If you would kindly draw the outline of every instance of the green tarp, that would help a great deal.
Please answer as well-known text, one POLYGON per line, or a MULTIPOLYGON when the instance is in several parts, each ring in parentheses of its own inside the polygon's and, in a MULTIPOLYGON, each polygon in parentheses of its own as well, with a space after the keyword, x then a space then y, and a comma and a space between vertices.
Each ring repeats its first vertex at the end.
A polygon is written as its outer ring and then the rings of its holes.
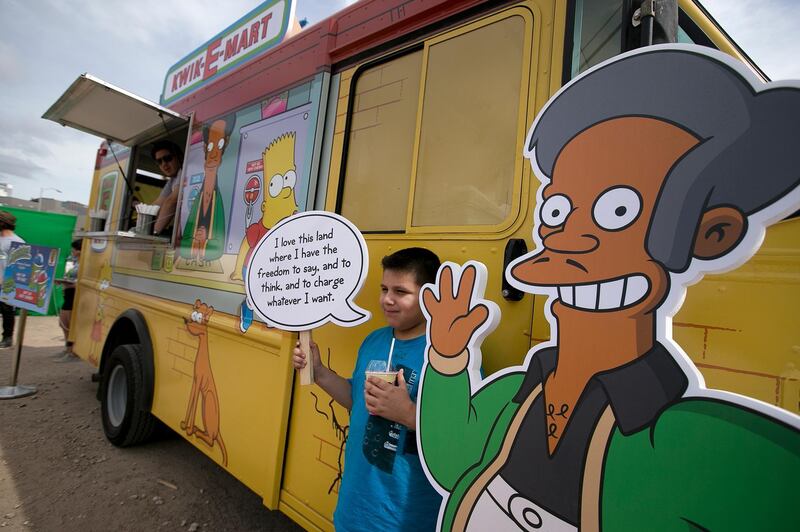
MULTIPOLYGON (((0 210, 4 210, 13 214, 17 219, 16 233, 28 243, 50 247, 56 247, 60 249, 59 258, 56 270, 56 280, 63 277, 65 262, 70 253, 73 232, 75 228, 77 215, 42 212, 7 206, 0 206, 0 210)), ((48 315, 56 315, 63 301, 62 289, 60 285, 55 285, 49 304, 48 315)))

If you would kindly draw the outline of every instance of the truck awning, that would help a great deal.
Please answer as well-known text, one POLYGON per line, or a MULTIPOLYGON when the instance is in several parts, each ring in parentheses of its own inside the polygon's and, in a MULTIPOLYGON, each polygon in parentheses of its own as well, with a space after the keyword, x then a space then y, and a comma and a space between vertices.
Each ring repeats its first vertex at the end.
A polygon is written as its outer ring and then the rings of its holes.
POLYGON ((129 146, 137 144, 186 125, 190 122, 187 117, 107 83, 88 74, 83 74, 77 78, 58 100, 43 114, 42 118, 129 146))

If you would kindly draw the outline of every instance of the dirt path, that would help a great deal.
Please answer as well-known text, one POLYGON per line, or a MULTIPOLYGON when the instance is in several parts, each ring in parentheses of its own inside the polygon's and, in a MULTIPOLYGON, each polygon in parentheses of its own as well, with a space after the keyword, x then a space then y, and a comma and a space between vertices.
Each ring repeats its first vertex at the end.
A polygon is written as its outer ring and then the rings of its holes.
MULTIPOLYGON (((259 497, 178 436, 167 435, 152 443, 139 447, 119 449, 108 443, 103 434, 96 395, 97 384, 91 382, 92 367, 82 362, 56 362, 63 345, 55 317, 28 318, 18 383, 38 387, 36 395, 20 399, 0 400, 0 530, 81 531, 136 530, 266 530, 301 530, 285 516, 264 507, 259 497)), ((0 350, 0 384, 5 385, 10 378, 13 349, 0 350)))

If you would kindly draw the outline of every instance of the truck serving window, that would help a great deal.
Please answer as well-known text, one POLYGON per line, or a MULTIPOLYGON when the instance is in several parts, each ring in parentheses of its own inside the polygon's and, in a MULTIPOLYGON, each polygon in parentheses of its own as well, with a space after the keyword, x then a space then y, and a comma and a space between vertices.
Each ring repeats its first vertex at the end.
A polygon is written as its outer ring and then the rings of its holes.
POLYGON ((356 72, 351 87, 350 106, 340 211, 363 231, 388 232, 453 230, 474 231, 476 227, 495 228, 511 221, 516 212, 514 191, 521 179, 522 165, 518 157, 524 137, 533 20, 528 10, 516 8, 435 37, 425 42, 420 50, 387 59, 356 72))
MULTIPOLYGON (((136 225, 139 214, 136 208, 138 204, 149 205, 156 204, 165 188, 174 186, 179 187, 182 174, 183 152, 189 129, 187 125, 171 131, 169 135, 161 136, 155 139, 136 146, 135 155, 134 171, 130 177, 130 187, 126 200, 126 210, 127 216, 123 216, 120 229, 124 231, 133 229, 136 225), (154 155, 163 155, 171 160, 164 168, 154 159, 154 155), (176 176, 171 177, 164 174, 165 168, 179 171, 176 176), (160 146, 164 148, 159 150, 153 149, 160 146), (174 184, 170 184, 170 180, 175 180, 174 184)), ((171 238, 173 234, 174 219, 177 209, 177 204, 169 210, 173 213, 166 225, 158 232, 155 227, 156 216, 150 222, 150 227, 145 228, 146 234, 171 238)))

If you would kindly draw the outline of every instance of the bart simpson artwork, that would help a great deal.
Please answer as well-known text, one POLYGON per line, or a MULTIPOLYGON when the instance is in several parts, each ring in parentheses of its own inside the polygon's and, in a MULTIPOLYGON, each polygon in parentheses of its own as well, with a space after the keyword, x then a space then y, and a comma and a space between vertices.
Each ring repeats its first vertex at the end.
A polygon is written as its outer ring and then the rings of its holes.
MULTIPOLYGON (((297 212, 298 208, 295 193, 297 181, 295 158, 295 142, 296 136, 294 132, 288 132, 273 140, 263 151, 263 174, 266 187, 264 191, 261 207, 262 216, 260 220, 248 226, 238 252, 237 261, 230 279, 239 280, 246 278, 246 266, 254 248, 259 241, 278 221, 297 212)), ((248 305, 245 298, 240 307, 240 332, 245 333, 251 325, 253 318, 253 311, 248 305)))
POLYGON ((800 530, 800 514, 795 510, 797 480, 800 476, 800 417, 741 395, 706 388, 696 367, 672 337, 672 317, 679 308, 687 287, 708 273, 727 271, 743 263, 757 251, 767 227, 800 207, 800 83, 763 83, 741 64, 716 51, 695 46, 664 45, 624 54, 588 70, 561 89, 545 106, 529 131, 525 154, 539 179, 533 251, 511 263, 504 274, 512 285, 528 293, 547 294, 551 339, 529 351, 524 364, 480 379, 481 343, 500 319, 498 307, 483 297, 487 271, 482 263, 443 264, 435 284, 423 288, 422 299, 427 320, 428 356, 418 403, 419 443, 429 478, 445 497, 438 522, 440 530, 800 530))

